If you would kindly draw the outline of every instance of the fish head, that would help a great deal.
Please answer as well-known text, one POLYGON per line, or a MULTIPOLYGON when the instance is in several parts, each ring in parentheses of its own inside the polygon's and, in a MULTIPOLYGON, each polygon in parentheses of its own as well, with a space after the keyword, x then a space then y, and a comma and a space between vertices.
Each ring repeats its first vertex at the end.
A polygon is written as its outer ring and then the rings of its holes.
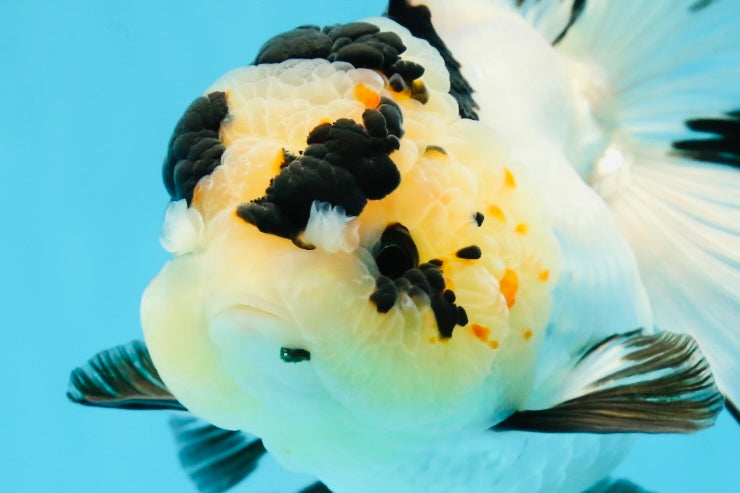
MULTIPOLYGON (((283 462, 314 472, 307 462, 322 460, 316 444, 333 451, 347 443, 367 443, 367 454, 377 454, 379 441, 433 440, 443 434, 487 427, 505 418, 526 398, 533 384, 535 360, 540 350, 559 267, 558 244, 540 200, 503 144, 481 123, 460 118, 441 62, 424 42, 416 51, 409 33, 394 25, 409 49, 408 59, 422 61, 426 69, 417 84, 425 90, 424 102, 408 88, 399 91, 383 72, 325 60, 294 60, 239 69, 224 76, 208 92, 222 92, 229 110, 218 131, 224 150, 219 166, 197 183, 190 198, 171 202, 165 220, 162 242, 174 255, 143 294, 142 319, 146 340, 158 372, 176 397, 192 412, 221 427, 247 430, 258 435, 283 462), (358 170, 348 183, 336 178, 337 168, 358 170)), ((353 460, 364 459, 355 449, 353 460)))

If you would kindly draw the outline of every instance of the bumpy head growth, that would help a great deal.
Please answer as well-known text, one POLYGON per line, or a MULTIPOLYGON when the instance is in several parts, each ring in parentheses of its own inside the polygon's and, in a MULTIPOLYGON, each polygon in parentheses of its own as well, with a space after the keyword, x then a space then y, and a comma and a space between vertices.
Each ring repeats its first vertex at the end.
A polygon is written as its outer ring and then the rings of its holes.
POLYGON ((165 181, 173 199, 165 224, 164 244, 177 255, 149 286, 141 306, 145 333, 156 367, 172 392, 191 410, 219 426, 255 431, 282 461, 305 470, 360 467, 364 459, 393 461, 408 436, 430 436, 497 422, 522 401, 531 384, 534 359, 549 312, 550 294, 558 269, 558 246, 525 179, 478 122, 460 119, 445 64, 434 49, 388 19, 328 28, 303 27, 270 40, 260 51, 255 65, 229 72, 187 111, 175 132, 165 166, 165 181), (351 445, 354 450, 338 465, 335 452, 351 445))

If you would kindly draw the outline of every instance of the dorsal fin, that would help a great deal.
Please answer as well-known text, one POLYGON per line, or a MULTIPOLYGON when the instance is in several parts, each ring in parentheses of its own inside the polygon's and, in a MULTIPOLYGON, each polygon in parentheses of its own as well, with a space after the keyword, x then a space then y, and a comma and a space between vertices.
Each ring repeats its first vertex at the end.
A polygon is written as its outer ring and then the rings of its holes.
POLYGON ((711 426, 723 406, 723 398, 716 387, 707 362, 690 336, 665 332, 652 335, 639 330, 610 337, 587 350, 567 375, 559 382, 553 382, 552 408, 518 411, 493 428, 497 430, 515 430, 549 432, 621 433, 628 432, 658 433, 663 432, 691 432, 711 426))

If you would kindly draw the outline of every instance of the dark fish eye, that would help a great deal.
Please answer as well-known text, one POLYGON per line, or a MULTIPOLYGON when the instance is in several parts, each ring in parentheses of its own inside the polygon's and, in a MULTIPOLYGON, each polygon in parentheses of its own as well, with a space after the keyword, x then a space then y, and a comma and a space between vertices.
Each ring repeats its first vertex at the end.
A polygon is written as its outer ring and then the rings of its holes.
POLYGON ((310 352, 304 349, 298 348, 294 348, 280 347, 280 356, 281 360, 287 363, 298 363, 304 361, 308 361, 312 358, 310 352))
POLYGON ((381 274, 392 279, 396 279, 402 276, 408 270, 419 266, 419 257, 417 248, 407 228, 399 223, 395 223, 388 226, 382 234, 379 242, 374 249, 374 258, 379 270, 381 274))

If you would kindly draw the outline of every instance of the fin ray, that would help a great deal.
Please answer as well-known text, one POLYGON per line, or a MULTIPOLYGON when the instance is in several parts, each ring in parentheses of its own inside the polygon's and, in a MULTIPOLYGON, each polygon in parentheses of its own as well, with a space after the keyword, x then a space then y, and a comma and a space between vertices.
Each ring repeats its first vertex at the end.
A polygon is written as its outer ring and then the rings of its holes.
POLYGON ((99 352, 84 365, 75 369, 71 374, 67 397, 74 402, 85 405, 126 409, 157 409, 186 410, 169 391, 161 379, 151 359, 144 343, 138 340, 132 342, 99 352))
POLYGON ((688 336, 665 332, 653 335, 640 330, 610 337, 586 351, 552 396, 552 408, 518 411, 493 429, 551 432, 623 433, 628 432, 658 433, 663 432, 692 432, 712 425, 723 404, 723 399, 716 387, 707 362, 702 356, 695 342, 688 336))

